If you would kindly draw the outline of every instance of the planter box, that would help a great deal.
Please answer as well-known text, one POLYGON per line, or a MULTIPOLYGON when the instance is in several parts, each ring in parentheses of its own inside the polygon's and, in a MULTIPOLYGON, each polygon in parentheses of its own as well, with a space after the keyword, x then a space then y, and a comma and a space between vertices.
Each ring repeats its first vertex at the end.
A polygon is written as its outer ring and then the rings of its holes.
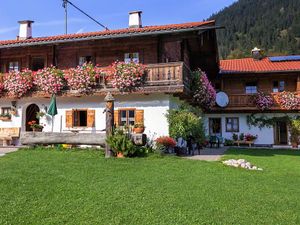
POLYGON ((1 117, 0 115, 0 120, 5 121, 11 121, 11 117, 1 117))

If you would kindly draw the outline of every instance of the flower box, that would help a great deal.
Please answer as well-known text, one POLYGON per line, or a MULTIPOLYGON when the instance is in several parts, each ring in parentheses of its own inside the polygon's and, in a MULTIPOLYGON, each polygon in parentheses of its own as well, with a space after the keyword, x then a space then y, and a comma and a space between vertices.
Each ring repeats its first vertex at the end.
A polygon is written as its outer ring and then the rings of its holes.
POLYGON ((1 116, 0 115, 0 120, 5 121, 11 121, 11 117, 1 116))

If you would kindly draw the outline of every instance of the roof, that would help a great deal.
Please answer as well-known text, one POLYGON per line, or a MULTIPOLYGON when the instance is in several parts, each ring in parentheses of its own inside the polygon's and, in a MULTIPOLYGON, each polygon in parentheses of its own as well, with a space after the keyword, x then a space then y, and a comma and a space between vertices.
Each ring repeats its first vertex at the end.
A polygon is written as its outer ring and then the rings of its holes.
POLYGON ((255 60, 252 58, 243 58, 243 59, 221 60, 220 63, 220 74, 244 73, 257 73, 290 72, 295 72, 300 71, 300 61, 285 61, 273 62, 268 58, 264 58, 261 60, 255 60))
POLYGON ((117 38, 124 37, 143 35, 150 35, 164 33, 168 33, 189 31, 210 28, 215 25, 215 21, 211 20, 213 21, 194 22, 178 24, 163 25, 155 26, 147 26, 140 28, 130 28, 113 30, 109 30, 93 32, 75 34, 71 34, 54 36, 42 37, 32 38, 24 40, 8 40, 0 41, 0 48, 15 47, 32 45, 47 44, 61 42, 79 41, 97 39, 117 38))

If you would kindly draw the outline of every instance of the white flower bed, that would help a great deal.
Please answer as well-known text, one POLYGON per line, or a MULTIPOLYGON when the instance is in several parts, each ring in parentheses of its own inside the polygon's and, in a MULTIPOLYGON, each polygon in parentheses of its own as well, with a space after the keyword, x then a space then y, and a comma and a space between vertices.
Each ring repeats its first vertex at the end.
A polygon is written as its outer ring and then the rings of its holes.
POLYGON ((262 171, 263 169, 253 165, 249 162, 248 163, 245 159, 241 159, 235 160, 236 159, 231 159, 229 160, 223 161, 223 164, 229 166, 233 167, 246 169, 249 170, 255 170, 262 171))

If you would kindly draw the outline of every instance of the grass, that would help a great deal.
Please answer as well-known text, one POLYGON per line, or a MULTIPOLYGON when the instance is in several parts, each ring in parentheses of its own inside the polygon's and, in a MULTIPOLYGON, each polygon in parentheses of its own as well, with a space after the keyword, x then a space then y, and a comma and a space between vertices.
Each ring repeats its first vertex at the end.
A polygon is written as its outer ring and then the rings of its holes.
POLYGON ((300 224, 300 152, 285 150, 237 150, 231 149, 224 158, 245 158, 265 170, 263 171, 248 171, 224 166, 219 162, 207 162, 187 160, 175 157, 154 157, 130 159, 104 159, 103 154, 97 151, 75 151, 23 150, 0 157, 0 224, 123 224, 244 224, 300 224))

